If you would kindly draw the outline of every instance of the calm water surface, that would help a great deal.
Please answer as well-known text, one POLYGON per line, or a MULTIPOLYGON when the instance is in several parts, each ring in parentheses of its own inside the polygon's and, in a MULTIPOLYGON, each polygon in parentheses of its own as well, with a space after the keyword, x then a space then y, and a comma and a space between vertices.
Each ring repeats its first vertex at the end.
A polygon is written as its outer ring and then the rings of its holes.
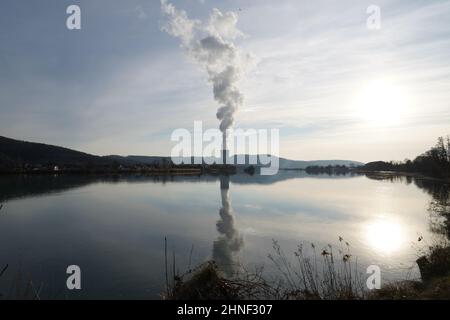
POLYGON ((277 240, 287 254, 291 255, 299 244, 310 246, 311 241, 319 248, 331 244, 336 247, 342 246, 338 239, 341 235, 350 245, 352 256, 357 257, 360 267, 375 264, 381 267, 384 280, 419 276, 414 264, 418 254, 418 236, 430 241, 435 237, 430 228, 430 215, 427 211, 431 196, 428 189, 418 183, 407 179, 377 180, 361 176, 332 177, 326 176, 311 176, 296 172, 281 172, 278 176, 270 177, 235 175, 229 179, 209 176, 157 179, 148 177, 28 176, 0 176, 0 201, 4 206, 0 213, 0 268, 7 264, 9 268, 0 281, 0 293, 7 295, 12 283, 17 283, 17 277, 30 278, 36 283, 44 283, 43 295, 73 298, 130 298, 157 299, 164 286, 164 238, 167 237, 170 260, 175 252, 177 268, 181 271, 209 259, 215 259, 225 272, 231 273, 237 264, 252 267, 264 266, 268 276, 275 276, 273 265, 267 257, 272 251, 272 239, 277 240), (74 293, 65 289, 66 267, 73 264, 80 265, 82 272, 82 290, 74 293))

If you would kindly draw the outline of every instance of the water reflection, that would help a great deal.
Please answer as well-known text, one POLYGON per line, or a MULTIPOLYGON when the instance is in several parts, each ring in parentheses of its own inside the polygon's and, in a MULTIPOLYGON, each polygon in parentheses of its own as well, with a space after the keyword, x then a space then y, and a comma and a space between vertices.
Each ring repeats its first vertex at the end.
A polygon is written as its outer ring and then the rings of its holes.
MULTIPOLYGON (((217 181, 220 177, 213 175, 175 176, 171 176, 133 175, 126 174, 122 175, 39 175, 4 175, 0 176, 0 202, 4 202, 9 200, 60 193, 74 189, 80 189, 87 186, 96 184, 143 183, 160 183, 164 185, 167 183, 204 183, 217 181)), ((237 174, 226 178, 234 184, 239 185, 248 185, 252 184, 263 185, 269 185, 284 181, 299 179, 311 178, 323 180, 330 179, 329 175, 318 175, 312 176, 303 171, 281 171, 275 175, 259 175, 237 174)), ((355 178, 355 175, 334 176, 333 179, 348 179, 355 178)))
POLYGON ((450 240, 450 184, 446 182, 435 180, 437 179, 428 179, 424 178, 398 175, 391 175, 387 176, 383 174, 366 174, 366 177, 372 180, 378 180, 383 181, 387 180, 391 182, 400 182, 405 183, 408 185, 412 183, 431 196, 428 206, 428 211, 430 215, 430 230, 437 235, 441 235, 450 240))
POLYGON ((220 216, 220 220, 217 221, 216 227, 220 235, 213 243, 213 259, 227 276, 231 276, 234 274, 237 264, 235 257, 244 244, 243 239, 239 232, 235 227, 235 221, 231 205, 231 201, 229 187, 229 176, 220 176, 220 184, 221 202, 222 206, 219 212, 220 216))
POLYGON ((431 180, 395 177, 385 180, 383 176, 365 177, 351 177, 309 176, 302 172, 285 172, 272 176, 251 176, 240 174, 228 177, 211 176, 169 177, 134 176, 0 176, 0 201, 4 206, 0 213, 0 269, 8 263, 10 267, 0 280, 0 286, 12 283, 19 261, 38 282, 65 285, 64 271, 70 263, 82 266, 85 287, 79 295, 84 298, 157 298, 164 286, 164 253, 161 239, 167 236, 176 250, 177 264, 182 272, 188 265, 191 247, 195 246, 192 267, 212 257, 227 275, 235 273, 237 263, 244 265, 264 265, 268 276, 272 269, 266 258, 273 239, 280 240, 286 253, 295 251, 299 242, 313 242, 317 244, 334 244, 340 234, 351 244, 351 252, 361 266, 376 264, 382 268, 385 281, 404 277, 404 268, 415 262, 417 250, 410 243, 417 243, 418 234, 425 236, 422 245, 438 232, 441 237, 449 234, 449 222, 450 186, 431 180), (430 218, 426 210, 431 199, 432 213, 437 216, 430 230, 430 218), (239 230, 255 230, 246 233, 245 244, 239 230), (219 181, 221 200, 216 200, 219 181), (230 186, 234 191, 232 204, 230 186), (232 206, 239 214, 238 220, 232 206))
POLYGON ((401 224, 397 221, 383 217, 371 222, 367 225, 365 232, 367 241, 370 247, 382 254, 390 254, 399 251, 406 243, 404 232, 401 224))

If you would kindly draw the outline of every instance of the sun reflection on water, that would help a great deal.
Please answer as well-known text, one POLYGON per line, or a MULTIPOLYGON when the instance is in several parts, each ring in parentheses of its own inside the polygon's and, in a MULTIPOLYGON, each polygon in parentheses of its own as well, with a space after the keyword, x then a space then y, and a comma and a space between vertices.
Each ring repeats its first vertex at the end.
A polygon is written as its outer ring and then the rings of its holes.
POLYGON ((391 254, 396 252, 400 250, 405 245, 406 241, 403 228, 401 223, 392 219, 382 217, 368 223, 366 227, 365 233, 365 237, 367 241, 368 245, 376 251, 382 254, 391 254))

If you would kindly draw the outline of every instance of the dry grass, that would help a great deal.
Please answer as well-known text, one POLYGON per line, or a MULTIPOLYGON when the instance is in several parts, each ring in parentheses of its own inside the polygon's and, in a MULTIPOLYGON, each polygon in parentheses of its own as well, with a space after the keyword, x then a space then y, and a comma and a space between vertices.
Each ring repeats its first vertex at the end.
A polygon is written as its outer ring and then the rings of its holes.
POLYGON ((237 277, 233 279, 226 279, 215 263, 211 261, 203 264, 194 270, 174 279, 174 284, 170 291, 163 297, 164 299, 181 300, 232 300, 251 299, 255 300, 271 298, 275 293, 272 287, 267 284, 262 277, 255 273, 242 273, 243 277, 237 277))
POLYGON ((209 261, 182 275, 175 275, 171 285, 163 296, 163 299, 185 300, 259 300, 264 299, 287 300, 349 300, 372 299, 384 300, 415 299, 450 299, 450 247, 431 246, 427 255, 420 258, 418 262, 422 273, 428 273, 429 277, 423 277, 423 281, 399 281, 386 284, 379 290, 370 291, 366 289, 365 278, 358 270, 357 260, 350 253, 349 245, 339 236, 339 246, 335 247, 329 245, 316 251, 316 246, 312 243, 307 250, 301 244, 294 253, 294 263, 283 251, 277 241, 273 241, 273 253, 268 256, 277 270, 278 280, 268 281, 263 275, 262 269, 250 272, 242 267, 233 278, 226 278, 214 261, 209 261), (421 266, 419 261, 427 261, 425 265, 421 266))
POLYGON ((365 295, 364 282, 358 268, 357 260, 350 253, 350 245, 341 237, 339 237, 339 245, 336 249, 330 244, 325 247, 320 249, 320 255, 316 249, 316 245, 311 243, 308 253, 304 245, 299 245, 297 249, 294 253, 296 263, 293 265, 283 251, 277 241, 273 240, 273 246, 274 254, 269 255, 269 259, 274 263, 277 269, 284 280, 284 295, 289 299, 359 299, 363 299, 365 295))
MULTIPOLYGON (((315 245, 311 244, 312 255, 306 254, 303 246, 299 246, 297 250, 293 255, 295 264, 291 264, 290 259, 286 256, 278 242, 273 241, 273 253, 268 256, 278 272, 279 278, 273 281, 268 281, 263 275, 263 268, 250 271, 241 266, 232 278, 226 278, 214 261, 207 262, 194 269, 189 271, 182 275, 172 273, 171 285, 167 285, 166 292, 162 295, 163 299, 186 300, 214 300, 219 299, 223 300, 250 299, 254 300, 267 299, 285 300, 322 299, 363 299, 365 294, 363 283, 357 269, 357 263, 349 252, 349 245, 340 238, 341 247, 336 250, 330 245, 322 249, 320 255, 316 251, 315 245)), ((171 267, 166 265, 166 275, 171 267)))

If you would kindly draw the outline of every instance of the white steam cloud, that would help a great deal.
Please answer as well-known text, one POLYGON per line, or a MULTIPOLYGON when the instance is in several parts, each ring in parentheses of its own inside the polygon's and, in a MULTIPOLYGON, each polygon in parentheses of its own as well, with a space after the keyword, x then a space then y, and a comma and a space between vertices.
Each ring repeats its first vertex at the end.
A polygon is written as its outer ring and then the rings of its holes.
POLYGON ((224 132, 233 125, 235 113, 243 103, 243 96, 238 87, 238 82, 251 64, 253 60, 251 55, 242 53, 232 42, 243 35, 236 27, 238 18, 236 13, 232 12, 221 13, 218 9, 214 9, 207 23, 203 25, 199 20, 189 19, 185 11, 178 9, 166 0, 161 0, 161 9, 167 20, 162 29, 170 35, 179 38, 182 46, 195 61, 205 68, 208 74, 208 78, 213 86, 214 99, 220 104, 216 115, 220 122, 220 130, 224 132))

